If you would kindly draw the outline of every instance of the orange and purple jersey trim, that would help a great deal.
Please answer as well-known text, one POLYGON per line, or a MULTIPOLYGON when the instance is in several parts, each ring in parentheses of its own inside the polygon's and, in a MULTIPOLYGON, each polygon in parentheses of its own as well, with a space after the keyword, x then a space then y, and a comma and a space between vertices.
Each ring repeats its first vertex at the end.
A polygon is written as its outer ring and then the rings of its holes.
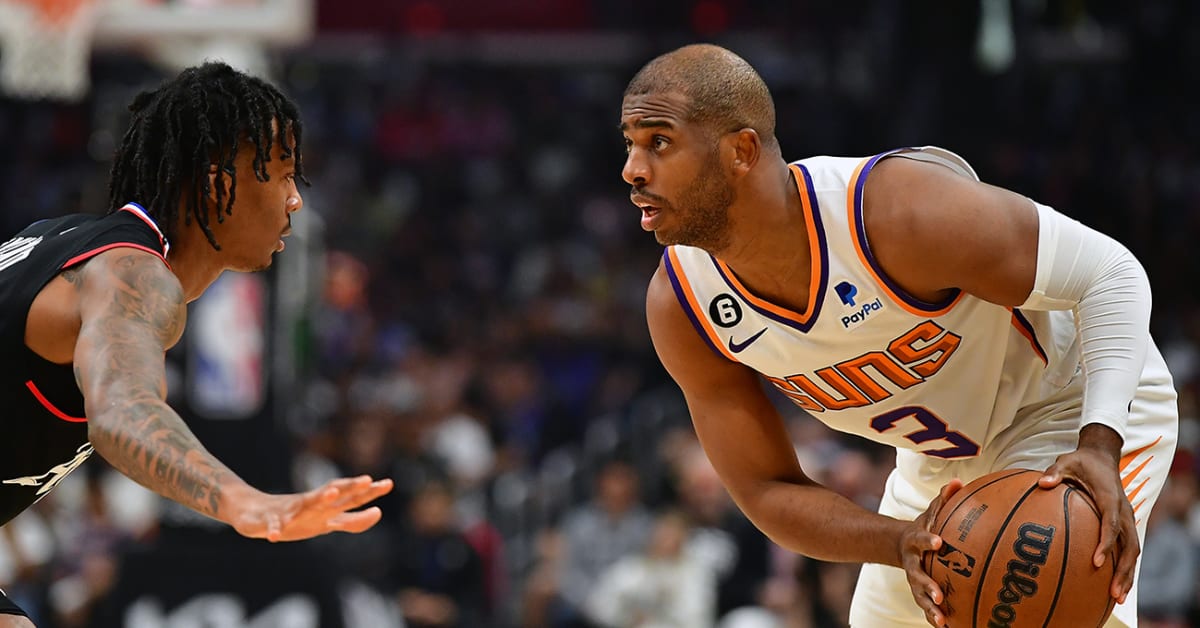
MULTIPOLYGON (((716 271, 728 287, 756 312, 765 317, 803 332, 808 332, 818 319, 828 282, 828 252, 825 232, 810 174, 802 164, 791 164, 805 214, 810 251, 810 275, 809 292, 805 312, 798 313, 760 298, 752 293, 743 285, 729 266, 715 257, 709 256, 716 271)), ((664 252, 664 264, 669 279, 680 303, 698 333, 715 353, 734 361, 738 361, 726 347, 717 330, 709 323, 706 312, 698 301, 674 248, 668 246, 664 252)))
POLYGON ((1010 308, 1012 312, 1012 324, 1030 343, 1033 350, 1041 360, 1044 365, 1048 365, 1048 358, 1042 346, 1037 338, 1035 329, 1032 325, 1019 309, 1014 308, 1010 308))
POLYGON ((804 209, 810 253, 810 273, 809 292, 805 312, 799 313, 771 303, 756 296, 743 286, 734 273, 724 262, 714 257, 710 258, 728 287, 758 313, 779 323, 807 333, 815 323, 819 314, 828 283, 828 255, 826 236, 810 174, 802 164, 791 164, 804 209))
POLYGON ((664 265, 669 279, 682 308, 700 336, 716 354, 737 362, 732 353, 725 349, 724 345, 714 329, 708 323, 705 315, 698 302, 680 262, 674 247, 670 246, 664 250, 664 265))
POLYGON ((872 253, 868 242, 863 214, 863 196, 866 181, 870 171, 880 160, 904 149, 896 149, 879 154, 863 160, 856 169, 849 184, 848 205, 849 223, 853 232, 855 249, 865 268, 871 273, 887 295, 896 303, 909 312, 918 316, 941 316, 948 312, 963 297, 963 291, 956 289, 943 301, 936 303, 929 303, 912 296, 887 276, 872 253))

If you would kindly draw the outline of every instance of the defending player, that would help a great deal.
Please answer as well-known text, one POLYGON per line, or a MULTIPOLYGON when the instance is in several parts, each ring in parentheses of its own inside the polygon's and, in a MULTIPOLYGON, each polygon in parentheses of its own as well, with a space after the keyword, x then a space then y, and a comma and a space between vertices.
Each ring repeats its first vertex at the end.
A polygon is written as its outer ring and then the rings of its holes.
POLYGON ((816 157, 787 164, 774 135, 775 109, 767 88, 746 61, 719 47, 697 44, 655 58, 632 79, 625 93, 620 122, 629 153, 622 172, 647 229, 667 248, 647 292, 647 314, 652 339, 663 364, 683 390, 700 440, 737 504, 775 543, 822 560, 864 563, 849 619, 854 627, 944 625, 941 590, 920 568, 920 556, 942 544, 925 526, 942 501, 965 482, 993 470, 1014 467, 1045 469, 1044 487, 1068 480, 1084 486, 1101 507, 1104 527, 1094 561, 1117 560, 1111 595, 1119 602, 1110 625, 1136 625, 1136 562, 1147 516, 1162 486, 1174 449, 1178 422, 1174 388, 1162 359, 1149 338, 1150 292, 1144 271, 1128 251, 1111 239, 1018 194, 981 183, 965 160, 933 147, 896 150, 864 159, 816 157), (809 479, 800 468, 782 420, 762 390, 760 375, 811 414, 834 428, 897 447, 897 467, 889 477, 879 514, 868 512, 809 479))
MULTIPOLYGON (((0 441, 0 523, 6 523, 51 490, 95 450, 121 472, 157 493, 230 525, 245 536, 280 541, 303 539, 335 531, 362 532, 380 521, 379 508, 350 512, 391 490, 391 479, 341 478, 304 494, 268 495, 248 485, 205 450, 165 400, 164 352, 179 340, 185 327, 186 304, 197 298, 224 270, 253 271, 268 267, 289 231, 290 214, 303 206, 295 180, 303 179, 302 128, 295 105, 269 84, 215 62, 184 70, 177 78, 133 100, 131 125, 116 153, 111 175, 109 214, 102 217, 76 215, 37 222, 0 246, 0 353, 7 364, 0 379, 3 437, 0 441)), ((30 627, 32 623, 0 591, 0 628, 30 627)))

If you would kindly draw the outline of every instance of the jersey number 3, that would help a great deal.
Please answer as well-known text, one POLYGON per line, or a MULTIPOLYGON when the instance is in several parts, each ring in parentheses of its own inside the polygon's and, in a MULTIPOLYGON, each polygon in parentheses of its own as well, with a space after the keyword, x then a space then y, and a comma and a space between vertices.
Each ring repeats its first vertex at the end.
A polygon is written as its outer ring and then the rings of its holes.
POLYGON ((978 444, 959 432, 947 429, 947 423, 927 409, 920 406, 904 406, 876 416, 871 420, 871 427, 879 433, 884 433, 896 427, 903 419, 911 417, 921 424, 924 428, 905 435, 908 440, 918 445, 936 441, 944 441, 951 446, 939 449, 925 450, 919 452, 927 455, 947 459, 967 458, 977 455, 980 448, 978 444))

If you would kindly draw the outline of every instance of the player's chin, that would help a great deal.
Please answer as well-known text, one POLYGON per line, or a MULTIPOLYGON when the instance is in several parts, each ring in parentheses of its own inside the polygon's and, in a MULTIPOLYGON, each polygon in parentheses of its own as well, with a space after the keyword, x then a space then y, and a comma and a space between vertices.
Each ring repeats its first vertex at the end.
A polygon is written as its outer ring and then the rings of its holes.
POLYGON ((681 243, 676 235, 676 234, 665 228, 661 227, 653 231, 655 238, 659 245, 666 246, 672 246, 681 243))
POLYGON ((284 250, 283 241, 279 240, 275 247, 262 258, 253 270, 258 271, 265 270, 271 267, 275 259, 275 256, 284 250))
POLYGON ((273 253, 267 255, 265 258, 254 260, 239 267, 237 270, 241 272, 258 272, 266 270, 272 266, 274 258, 273 253))

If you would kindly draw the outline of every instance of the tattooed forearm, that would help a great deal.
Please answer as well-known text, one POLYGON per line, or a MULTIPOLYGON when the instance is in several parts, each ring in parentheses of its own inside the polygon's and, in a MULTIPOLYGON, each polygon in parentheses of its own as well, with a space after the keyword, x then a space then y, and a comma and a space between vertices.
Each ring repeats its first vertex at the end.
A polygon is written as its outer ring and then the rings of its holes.
POLYGON ((176 413, 160 400, 146 399, 113 408, 113 419, 91 427, 89 437, 96 450, 118 470, 132 479, 162 495, 217 519, 223 519, 221 509, 222 486, 235 479, 231 471, 209 454, 190 432, 176 413))
POLYGON ((179 416, 164 401, 166 395, 164 361, 165 348, 177 341, 185 325, 186 307, 180 284, 160 262, 144 254, 132 252, 105 260, 108 268, 87 273, 88 284, 82 291, 83 321, 76 350, 75 373, 88 405, 90 439, 97 452, 121 472, 153 491, 222 521, 222 488, 242 481, 204 449, 179 416))

